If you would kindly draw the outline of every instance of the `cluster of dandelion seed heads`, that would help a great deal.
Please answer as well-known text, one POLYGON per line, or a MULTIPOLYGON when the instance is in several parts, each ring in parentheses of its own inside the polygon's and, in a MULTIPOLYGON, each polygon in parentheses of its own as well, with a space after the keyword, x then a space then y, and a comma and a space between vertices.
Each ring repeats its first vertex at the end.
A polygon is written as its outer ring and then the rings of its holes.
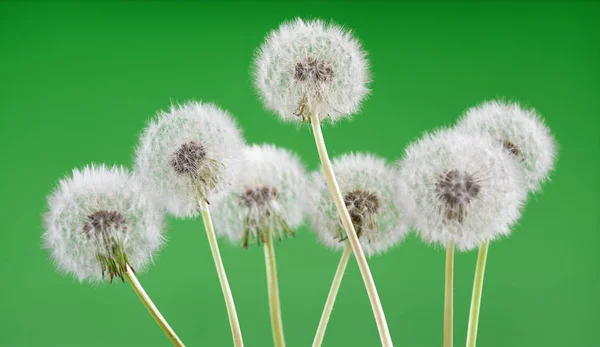
MULTIPOLYGON (((348 211, 362 247, 366 254, 371 255, 385 251, 398 243, 408 231, 408 226, 411 219, 411 206, 404 186, 397 176, 395 170, 385 163, 384 159, 368 154, 358 153, 344 155, 332 161, 333 168, 348 211)), ((345 245, 346 234, 343 227, 322 170, 312 174, 311 197, 306 203, 306 207, 312 228, 317 234, 318 240, 326 246, 335 249, 342 249, 345 245)))
POLYGON ((327 24, 320 20, 308 21, 298 19, 282 24, 278 29, 271 32, 259 50, 255 61, 254 74, 255 85, 266 107, 275 112, 285 121, 306 121, 311 113, 318 114, 321 119, 328 118, 334 121, 347 117, 356 112, 361 102, 368 93, 369 74, 366 53, 350 32, 334 24, 327 24))
POLYGON ((472 134, 483 134, 490 137, 495 141, 502 143, 504 148, 518 161, 523 169, 525 182, 529 190, 538 191, 550 172, 553 168, 556 156, 556 145, 553 136, 541 117, 533 110, 522 109, 519 104, 496 101, 490 101, 481 104, 466 111, 457 125, 457 130, 472 134))
POLYGON ((137 179, 123 167, 87 166, 81 170, 74 169, 72 176, 62 179, 58 186, 48 198, 49 209, 44 218, 45 230, 43 237, 45 247, 49 249, 59 270, 75 275, 79 280, 95 281, 122 275, 124 261, 137 271, 144 270, 151 261, 153 256, 163 243, 162 227, 163 223, 163 214, 145 195, 137 179))
POLYGON ((215 229, 218 234, 226 236, 234 243, 241 243, 245 247, 247 243, 260 242, 262 235, 269 229, 274 237, 279 238, 293 234, 293 230, 301 224, 304 218, 303 204, 306 199, 308 180, 305 169, 298 156, 288 150, 267 144, 247 146, 244 151, 243 167, 234 188, 226 198, 216 203, 212 210, 215 229))
POLYGON ((405 156, 399 164, 400 177, 406 182, 410 196, 415 205, 415 216, 414 223, 418 233, 424 241, 445 245, 451 240, 460 250, 470 250, 480 245, 483 241, 492 240, 510 233, 510 226, 520 217, 520 209, 526 197, 526 190, 519 165, 503 147, 501 143, 492 141, 487 137, 467 134, 452 130, 441 130, 436 132, 426 134, 418 141, 412 144, 406 149, 405 156))
POLYGON ((227 194, 234 184, 243 154, 244 143, 241 133, 232 117, 225 111, 212 104, 196 102, 189 102, 182 105, 174 106, 167 112, 160 112, 142 133, 136 153, 135 170, 139 175, 145 187, 154 193, 154 198, 172 214, 179 217, 189 217, 198 214, 201 200, 206 200, 212 203, 227 194))

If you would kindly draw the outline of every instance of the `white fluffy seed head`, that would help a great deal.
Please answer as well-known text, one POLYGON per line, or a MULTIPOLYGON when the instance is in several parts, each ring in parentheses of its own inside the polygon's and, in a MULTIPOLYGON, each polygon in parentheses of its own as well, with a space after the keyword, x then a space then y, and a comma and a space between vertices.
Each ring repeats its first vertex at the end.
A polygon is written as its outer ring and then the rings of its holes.
POLYGON ((267 144, 247 146, 244 151, 243 167, 234 188, 226 198, 218 202, 211 208, 216 232, 221 235, 227 236, 233 243, 240 243, 244 247, 253 242, 262 242, 266 231, 270 230, 274 238, 294 235, 293 230, 303 222, 304 214, 303 208, 308 190, 306 171, 298 156, 288 150, 267 144))
POLYGON ((43 236, 45 247, 49 249, 59 270, 75 275, 79 280, 96 281, 117 276, 122 278, 125 264, 129 264, 136 272, 143 271, 151 261, 154 253, 159 249, 163 242, 163 213, 145 195, 138 180, 122 167, 107 167, 103 165, 95 166, 91 165, 81 170, 74 169, 72 176, 61 180, 58 186, 48 198, 48 211, 45 215, 45 232, 43 236))
POLYGON ((183 105, 173 107, 167 112, 160 112, 155 120, 151 121, 141 136, 136 153, 135 170, 146 188, 153 193, 154 198, 172 214, 178 217, 189 217, 197 215, 200 208, 199 200, 204 199, 212 203, 225 195, 232 186, 238 174, 244 143, 241 133, 232 117, 225 111, 212 104, 196 102, 189 102, 183 105))
POLYGON ((275 112, 285 121, 305 121, 311 113, 319 114, 322 119, 328 118, 333 121, 349 116, 359 108, 360 103, 369 92, 367 85, 369 81, 368 65, 365 52, 358 41, 352 37, 351 32, 335 24, 327 24, 320 20, 308 21, 297 19, 283 24, 277 29, 271 32, 259 50, 255 62, 254 73, 255 85, 266 107, 275 112))
MULTIPOLYGON (((398 178, 393 168, 386 164, 384 159, 368 154, 359 153, 344 155, 333 160, 332 165, 345 203, 362 247, 367 256, 385 251, 400 242, 407 232, 412 213, 412 209, 405 186, 398 178)), ((316 232, 318 240, 326 246, 333 249, 344 249, 346 242, 346 234, 344 230, 322 169, 312 174, 311 198, 307 202, 307 209, 312 228, 316 232)))
POLYGON ((535 192, 540 190, 542 184, 548 177, 549 172, 553 169, 557 150, 555 141, 549 129, 545 124, 542 118, 533 109, 527 110, 522 108, 516 103, 506 103, 499 101, 489 101, 467 110, 458 123, 457 129, 471 134, 478 133, 489 136, 495 141, 502 143, 504 148, 521 164, 528 189, 535 192))
POLYGON ((418 141, 408 146, 403 159, 399 164, 400 176, 407 184, 409 193, 415 203, 415 226, 422 239, 429 243, 438 243, 444 245, 451 241, 461 250, 469 250, 479 246, 483 241, 490 240, 509 234, 511 225, 516 222, 520 215, 520 210, 527 193, 518 163, 511 158, 509 153, 502 148, 502 144, 480 135, 471 135, 453 130, 442 130, 434 133, 426 134, 418 141))

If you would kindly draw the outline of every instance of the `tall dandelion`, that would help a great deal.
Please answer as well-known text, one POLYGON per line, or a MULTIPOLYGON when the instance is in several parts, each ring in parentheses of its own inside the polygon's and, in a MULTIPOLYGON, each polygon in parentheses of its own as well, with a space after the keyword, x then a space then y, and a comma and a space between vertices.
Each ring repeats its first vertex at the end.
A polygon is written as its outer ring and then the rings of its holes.
MULTIPOLYGON (((344 155, 333 160, 333 168, 336 173, 342 195, 363 250, 368 255, 382 253, 400 242, 407 232, 411 214, 412 206, 404 185, 397 177, 395 170, 387 165, 384 159, 368 154, 359 153, 344 155)), ((326 178, 322 170, 312 175, 314 191, 307 203, 307 209, 312 227, 321 243, 330 248, 343 251, 322 315, 313 343, 313 347, 321 346, 338 291, 351 253, 339 216, 327 185, 326 178)))
POLYGON ((136 164, 135 169, 145 187, 152 192, 156 201, 172 214, 180 218, 196 216, 200 213, 204 222, 209 243, 225 300, 235 347, 243 346, 243 342, 234 302, 220 254, 210 215, 209 203, 216 202, 227 194, 234 182, 238 171, 244 144, 240 131, 229 114, 212 104, 190 102, 179 106, 172 106, 168 112, 160 112, 155 120, 151 121, 141 136, 136 155, 136 164))
MULTIPOLYGON (((549 129, 535 110, 526 110, 516 103, 507 103, 499 101, 489 101, 467 110, 456 126, 457 130, 469 134, 475 134, 488 137, 497 144, 501 144, 502 149, 514 159, 522 170, 527 189, 532 192, 539 192, 544 181, 548 180, 548 175, 553 168, 556 158, 556 144, 549 129)), ((477 262, 469 322, 468 326, 467 347, 475 347, 480 303, 488 244, 483 244, 477 262)))
POLYGON ((327 152, 321 129, 321 122, 328 119, 332 122, 348 117, 357 110, 361 102, 368 93, 369 76, 366 55, 358 41, 346 30, 334 24, 327 24, 320 20, 308 21, 298 19, 283 24, 277 29, 268 34, 256 57, 254 71, 255 85, 266 108, 275 112, 285 121, 296 122, 309 122, 312 127, 319 155, 329 187, 353 252, 357 260, 373 310, 383 347, 392 346, 392 341, 374 281, 360 243, 336 180, 327 152))
MULTIPOLYGON (((519 166, 502 147, 501 143, 491 141, 486 137, 466 134, 451 130, 443 130, 426 134, 418 141, 408 146, 400 165, 400 174, 407 184, 409 192, 415 203, 415 226, 418 233, 425 242, 440 244, 446 248, 446 266, 444 328, 444 346, 452 346, 452 310, 453 256, 455 248, 464 251, 480 247, 484 255, 490 241, 509 234, 511 225, 516 222, 520 215, 520 209, 526 197, 526 188, 519 166)), ((482 281, 483 272, 479 273, 482 281)))
POLYGON ((304 215, 303 207, 306 199, 307 175, 299 157, 285 149, 266 144, 247 146, 244 151, 245 157, 243 170, 234 188, 227 197, 216 203, 214 217, 217 230, 242 247, 247 249, 250 244, 262 244, 264 249, 270 310, 274 342, 277 347, 285 346, 283 327, 282 323, 274 245, 274 241, 294 236, 294 230, 302 223, 304 215))
POLYGON ((143 192, 139 183, 126 169, 120 167, 92 166, 80 170, 74 169, 71 177, 64 178, 48 199, 49 209, 45 216, 45 232, 43 236, 45 247, 49 249, 58 269, 63 272, 72 274, 81 281, 87 280, 92 282, 107 280, 112 283, 115 278, 126 279, 164 332, 174 345, 183 347, 183 344, 153 303, 137 279, 136 274, 144 271, 151 261, 153 256, 163 243, 163 214, 149 200, 143 192))

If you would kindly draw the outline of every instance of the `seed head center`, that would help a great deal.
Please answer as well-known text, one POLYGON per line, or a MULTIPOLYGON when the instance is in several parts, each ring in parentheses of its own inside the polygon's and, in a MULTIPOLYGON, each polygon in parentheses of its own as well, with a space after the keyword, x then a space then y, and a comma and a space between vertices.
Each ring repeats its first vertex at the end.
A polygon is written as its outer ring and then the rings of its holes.
POLYGON ((207 153, 203 145, 193 141, 181 145, 181 146, 174 152, 170 161, 170 164, 176 173, 180 174, 195 175, 207 153))
POLYGON ((246 190, 241 194, 240 198, 240 202, 243 206, 247 207, 258 206, 262 206, 266 205, 271 201, 276 199, 279 195, 278 191, 275 187, 260 186, 255 188, 250 188, 246 190))
POLYGON ((124 230, 126 227, 126 220, 123 215, 116 211, 99 210, 89 215, 84 223, 83 228, 84 233, 88 236, 99 233, 105 233, 111 230, 124 230))
POLYGON ((446 218, 449 220, 458 220, 461 224, 466 216, 468 204, 479 195, 481 189, 480 185, 471 174, 457 170, 451 170, 440 176, 439 180, 436 184, 436 189, 438 197, 446 206, 446 218))
POLYGON ((503 143, 503 147, 516 157, 520 157, 521 152, 520 151, 517 145, 514 144, 514 143, 507 140, 504 140, 503 143))
POLYGON ((308 57, 308 58, 304 60, 299 62, 295 65, 294 72, 294 78, 298 81, 305 82, 309 81, 326 83, 331 82, 334 76, 334 72, 331 66, 327 61, 323 60, 313 59, 312 57, 308 57))

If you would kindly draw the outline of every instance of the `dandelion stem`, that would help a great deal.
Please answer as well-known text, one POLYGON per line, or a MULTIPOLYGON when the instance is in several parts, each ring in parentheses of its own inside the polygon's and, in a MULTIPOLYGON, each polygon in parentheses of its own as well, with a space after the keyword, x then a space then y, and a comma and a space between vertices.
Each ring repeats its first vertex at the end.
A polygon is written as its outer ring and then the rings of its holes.
POLYGON ((445 278, 445 288, 444 311, 444 323, 443 346, 446 347, 453 347, 453 289, 454 267, 454 244, 451 240, 446 247, 446 255, 445 278))
POLYGON ((163 331, 167 336, 174 346, 179 346, 183 347, 184 345, 157 308, 152 301, 144 289, 134 273, 133 269, 126 263, 125 275, 129 281, 133 289, 136 293, 144 305, 163 331))
POLYGON ((352 253, 352 250, 348 243, 346 244, 333 280, 321 318, 318 327, 313 343, 312 347, 320 347, 322 343, 325 333, 340 286, 349 258, 352 253))
POLYGON ((202 198, 201 205, 202 215, 210 247, 224 297, 230 323, 234 345, 236 347, 243 347, 243 341, 234 302, 226 274, 220 254, 217 241, 212 222, 209 207, 206 201, 202 198))
POLYGON ((393 345, 383 310, 374 281, 357 235, 346 207, 328 156, 327 151, 321 129, 320 122, 318 115, 310 113, 310 119, 319 155, 327 181, 339 214, 341 220, 348 237, 349 242, 358 264, 367 292, 373 310, 381 341, 383 347, 389 347, 393 345))
POLYGON ((468 332, 466 346, 469 347, 475 347, 477 334, 479 316, 482 293, 484 276, 487 256, 489 245, 489 241, 485 241, 480 247, 478 257, 475 274, 472 295, 468 327, 468 332))
POLYGON ((267 230, 265 234, 264 245, 265 262, 266 266, 267 282, 269 299, 270 313, 275 347, 284 347, 285 345, 281 314, 277 274, 275 255, 271 231, 267 230))

